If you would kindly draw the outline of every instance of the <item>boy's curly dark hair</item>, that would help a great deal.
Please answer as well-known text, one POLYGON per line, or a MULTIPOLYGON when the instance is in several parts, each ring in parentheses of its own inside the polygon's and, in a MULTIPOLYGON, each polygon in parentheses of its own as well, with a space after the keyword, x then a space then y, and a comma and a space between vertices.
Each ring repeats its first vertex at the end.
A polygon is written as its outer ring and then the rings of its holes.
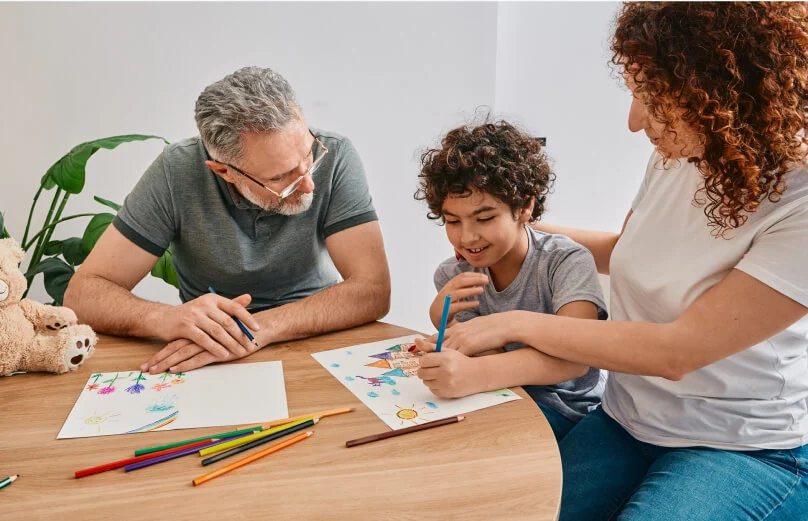
POLYGON ((786 188, 783 176, 796 164, 805 160, 808 99, 808 16, 805 3, 732 2, 639 2, 625 4, 618 15, 611 48, 613 52, 611 63, 636 83, 635 93, 648 104, 650 114, 670 131, 682 120, 697 132, 705 149, 703 157, 687 159, 699 166, 705 181, 703 187, 694 194, 694 204, 702 207, 717 237, 744 224, 748 213, 755 212, 765 198, 776 203, 786 188), (674 111, 678 108, 686 110, 679 118, 674 111))
POLYGON ((473 189, 489 194, 507 204, 515 215, 527 204, 532 196, 535 201, 530 221, 538 220, 544 211, 544 204, 555 177, 538 140, 522 132, 505 120, 473 127, 463 126, 450 131, 441 142, 441 148, 427 150, 421 157, 421 172, 419 176, 419 186, 415 194, 416 200, 426 200, 429 210, 428 219, 443 219, 442 205, 450 193, 468 197, 473 189))

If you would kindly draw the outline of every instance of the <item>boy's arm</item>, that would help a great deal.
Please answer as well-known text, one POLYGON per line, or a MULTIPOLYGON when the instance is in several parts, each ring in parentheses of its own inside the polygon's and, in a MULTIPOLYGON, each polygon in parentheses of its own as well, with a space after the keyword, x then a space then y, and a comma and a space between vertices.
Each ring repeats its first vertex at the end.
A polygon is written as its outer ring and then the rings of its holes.
MULTIPOLYGON (((588 372, 589 367, 546 355, 536 349, 524 348, 513 351, 486 356, 470 357, 456 350, 448 349, 440 353, 429 352, 422 357, 418 375, 435 395, 445 398, 453 398, 508 387, 527 385, 551 385, 583 376, 588 372)), ((575 301, 563 306, 557 314, 572 317, 597 319, 597 309, 595 304, 585 301, 575 301)), ((434 351, 434 338, 428 340, 416 339, 416 343, 422 351, 434 351)))

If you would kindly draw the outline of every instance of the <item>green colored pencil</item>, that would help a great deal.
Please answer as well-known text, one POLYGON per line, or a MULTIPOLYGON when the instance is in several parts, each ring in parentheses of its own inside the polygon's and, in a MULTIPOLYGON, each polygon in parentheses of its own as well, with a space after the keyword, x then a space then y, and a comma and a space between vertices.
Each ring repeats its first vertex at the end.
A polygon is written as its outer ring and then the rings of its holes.
POLYGON ((246 433, 261 431, 264 428, 258 426, 217 434, 213 434, 196 438, 171 443, 157 446, 135 450, 133 455, 138 456, 176 447, 212 438, 223 438, 235 436, 246 433))
POLYGON ((1 481, 0 482, 0 489, 7 487, 17 479, 19 478, 19 475, 15 475, 6 478, 1 481))

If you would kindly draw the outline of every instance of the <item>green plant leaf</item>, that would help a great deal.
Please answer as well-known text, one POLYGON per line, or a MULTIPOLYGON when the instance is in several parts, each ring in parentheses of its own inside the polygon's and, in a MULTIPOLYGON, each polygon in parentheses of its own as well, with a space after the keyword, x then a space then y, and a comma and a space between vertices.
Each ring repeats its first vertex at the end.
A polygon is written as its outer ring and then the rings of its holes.
POLYGON ((63 241, 57 240, 49 241, 45 247, 42 255, 51 256, 58 255, 62 253, 62 245, 63 241))
POLYGON ((167 249, 154 266, 151 271, 151 275, 162 280, 171 285, 179 289, 179 284, 177 275, 173 265, 173 255, 170 249, 167 249))
POLYGON ((41 185, 48 190, 57 185, 69 193, 78 194, 83 190, 86 176, 86 165, 89 158, 102 148, 107 149, 113 149, 123 143, 137 141, 143 141, 153 139, 160 139, 169 144, 164 138, 157 136, 133 134, 109 137, 87 142, 78 145, 52 165, 41 179, 41 185))
POLYGON ((10 236, 4 226, 4 217, 1 211, 0 214, 0 239, 6 238, 10 237, 10 236))
POLYGON ((113 220, 115 216, 110 213, 100 213, 93 217, 85 230, 82 239, 82 245, 85 252, 90 252, 100 237, 113 220))
POLYGON ((88 252, 84 249, 82 238, 73 237, 63 241, 62 248, 62 254, 67 263, 73 266, 79 265, 83 263, 88 255, 88 252))
POLYGON ((101 198, 97 196, 94 196, 94 200, 100 203, 117 211, 121 209, 122 205, 116 203, 106 199, 101 198))
POLYGON ((56 257, 50 257, 43 260, 35 266, 31 267, 26 274, 26 277, 32 278, 39 273, 43 273, 44 277, 44 283, 47 293, 53 298, 56 305, 62 305, 65 290, 75 271, 72 267, 62 260, 56 257))

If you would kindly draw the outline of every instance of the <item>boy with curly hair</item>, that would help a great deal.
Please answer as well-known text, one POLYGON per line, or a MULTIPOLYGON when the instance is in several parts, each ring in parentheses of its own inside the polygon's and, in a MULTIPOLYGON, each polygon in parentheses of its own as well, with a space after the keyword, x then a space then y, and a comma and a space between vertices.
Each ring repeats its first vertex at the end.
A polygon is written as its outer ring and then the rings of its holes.
MULTIPOLYGON (((431 321, 438 328, 445 297, 450 293, 449 325, 500 312, 521 310, 583 318, 606 319, 606 311, 593 257, 587 249, 564 236, 547 234, 532 228, 528 225, 541 217, 547 195, 555 178, 538 141, 503 120, 474 127, 462 127, 452 130, 443 139, 440 147, 423 153, 416 199, 426 200, 430 211, 428 218, 442 222, 456 255, 440 264, 433 278, 438 293, 429 310, 431 321)), ((488 356, 468 357, 462 347, 422 356, 419 376, 437 396, 458 397, 505 387, 522 386, 544 412, 558 440, 582 418, 599 404, 605 378, 599 370, 545 355, 535 349, 520 349, 525 346, 510 344, 488 356)), ((416 342, 422 351, 434 351, 434 338, 416 342)))

